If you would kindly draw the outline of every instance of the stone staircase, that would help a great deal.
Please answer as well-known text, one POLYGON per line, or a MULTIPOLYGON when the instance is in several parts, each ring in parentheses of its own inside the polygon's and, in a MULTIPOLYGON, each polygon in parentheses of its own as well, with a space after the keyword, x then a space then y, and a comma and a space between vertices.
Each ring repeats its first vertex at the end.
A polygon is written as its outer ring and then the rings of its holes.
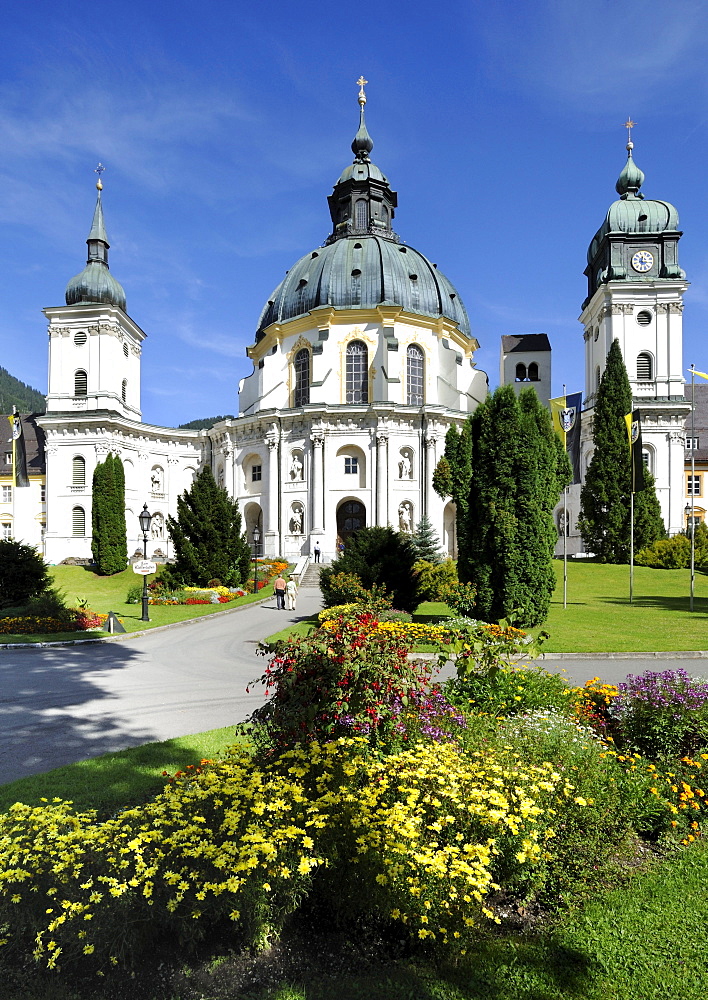
POLYGON ((300 583, 300 587, 311 588, 319 588, 319 578, 320 570, 324 567, 325 563, 317 563, 311 561, 300 583))

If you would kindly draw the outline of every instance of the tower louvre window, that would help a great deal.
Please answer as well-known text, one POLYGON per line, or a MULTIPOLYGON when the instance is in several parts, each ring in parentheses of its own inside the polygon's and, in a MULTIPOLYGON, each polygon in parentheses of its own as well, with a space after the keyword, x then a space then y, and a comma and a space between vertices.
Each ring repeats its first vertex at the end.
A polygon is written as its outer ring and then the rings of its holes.
POLYGON ((85 459, 80 456, 74 456, 72 464, 72 485, 82 487, 86 485, 86 468, 85 459))
POLYGON ((368 351, 366 345, 360 341, 353 341, 347 346, 346 355, 345 390, 347 403, 368 403, 368 351))
POLYGON ((296 355, 294 361, 294 371, 295 379, 293 405, 297 407, 310 403, 310 354, 307 348, 303 348, 296 355))
POLYGON ((413 344, 408 347, 406 361, 406 399, 407 405, 421 406, 424 402, 424 355, 422 349, 417 345, 413 344))
POLYGON ((641 310, 636 316, 636 321, 639 325, 643 326, 647 326, 651 323, 652 319, 652 314, 647 310, 641 310))
POLYGON ((87 374, 85 370, 76 370, 74 378, 74 396, 87 396, 87 374))
POLYGON ((650 381, 653 377, 653 368, 651 356, 647 353, 643 352, 638 355, 637 360, 637 381, 650 381))
POLYGON ((122 399, 124 403, 127 401, 127 380, 124 379, 122 382, 121 391, 122 399))
POLYGON ((85 512, 83 508, 79 506, 75 506, 72 511, 72 532, 73 536, 84 536, 86 532, 86 523, 85 512))
POLYGON ((358 199, 355 204, 355 228, 358 230, 365 230, 368 228, 369 218, 368 205, 365 199, 358 199))

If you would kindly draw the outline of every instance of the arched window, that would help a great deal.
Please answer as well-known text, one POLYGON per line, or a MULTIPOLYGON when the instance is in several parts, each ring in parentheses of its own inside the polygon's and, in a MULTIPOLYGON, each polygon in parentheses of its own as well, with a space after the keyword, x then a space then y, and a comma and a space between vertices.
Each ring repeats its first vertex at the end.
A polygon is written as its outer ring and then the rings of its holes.
POLYGON ((347 347, 346 354, 346 403, 368 403, 368 351, 366 345, 360 341, 351 341, 347 347))
POLYGON ((83 508, 79 506, 75 506, 72 511, 72 532, 73 536, 85 536, 86 532, 86 523, 85 512, 83 508))
POLYGON ((76 456, 73 458, 72 481, 72 485, 83 487, 86 483, 86 468, 85 459, 80 456, 76 456))
POLYGON ((424 402, 424 355, 422 349, 417 345, 413 344, 407 348, 406 370, 406 401, 408 405, 421 406, 424 402))
POLYGON ((308 348, 303 348, 296 355, 294 361, 294 373, 295 379, 293 405, 297 407, 310 403, 310 354, 308 348))
POLYGON ((653 371, 652 358, 650 354, 643 352, 638 355, 637 360, 637 381, 650 381, 653 377, 653 371))
POLYGON ((77 370, 75 373, 74 396, 87 396, 87 374, 85 370, 77 370))
POLYGON ((539 381, 538 364, 533 362, 528 365, 528 379, 531 381, 539 381))
POLYGON ((527 377, 527 373, 525 364, 521 363, 517 363, 516 368, 515 381, 525 381, 527 377))
POLYGON ((364 230, 368 229, 369 217, 367 200, 360 199, 355 202, 355 228, 358 230, 364 230))
POLYGON ((124 379, 122 382, 121 393, 123 402, 125 403, 127 399, 127 380, 124 379))

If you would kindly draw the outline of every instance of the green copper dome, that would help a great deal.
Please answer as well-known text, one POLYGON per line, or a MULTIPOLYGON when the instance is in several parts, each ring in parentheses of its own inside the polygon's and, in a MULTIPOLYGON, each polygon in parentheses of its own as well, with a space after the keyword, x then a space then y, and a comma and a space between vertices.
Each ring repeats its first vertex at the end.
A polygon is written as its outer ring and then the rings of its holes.
POLYGON ((470 336, 469 320, 463 303, 453 285, 422 253, 402 243, 391 227, 397 205, 397 196, 386 177, 369 158, 373 145, 364 120, 365 97, 362 86, 359 97, 361 125, 351 146, 356 158, 342 173, 328 199, 333 229, 325 244, 299 259, 273 293, 261 314, 255 340, 260 340, 269 325, 294 319, 322 306, 344 309, 373 309, 380 305, 397 305, 407 312, 433 318, 444 316, 456 324, 465 336, 470 336))
POLYGON ((604 237, 610 233, 619 233, 638 234, 671 232, 678 230, 679 222, 678 212, 674 206, 668 202, 656 200, 646 200, 639 190, 644 181, 644 174, 635 164, 632 155, 632 143, 628 143, 628 158, 616 184, 616 189, 621 197, 609 207, 605 220, 590 244, 587 257, 589 264, 593 261, 604 237))
POLYGON ((91 229, 87 239, 88 251, 88 259, 85 268, 68 283, 65 293, 66 305, 103 303, 114 305, 124 310, 126 306, 126 297, 123 287, 110 273, 108 265, 108 254, 109 246, 104 223, 101 199, 101 181, 97 183, 98 193, 91 229))

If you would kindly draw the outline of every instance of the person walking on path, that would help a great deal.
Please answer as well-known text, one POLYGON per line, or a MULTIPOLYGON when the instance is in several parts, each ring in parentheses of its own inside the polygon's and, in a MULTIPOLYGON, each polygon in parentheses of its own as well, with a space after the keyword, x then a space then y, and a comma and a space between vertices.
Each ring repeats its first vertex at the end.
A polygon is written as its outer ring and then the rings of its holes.
POLYGON ((276 608, 280 610, 285 610, 285 596, 287 585, 281 573, 276 579, 274 583, 274 589, 276 597, 276 608))
POLYGON ((320 563, 321 552, 319 542, 316 542, 314 549, 314 559, 315 563, 320 563))
POLYGON ((295 610, 296 608, 297 589, 298 589, 293 575, 291 575, 288 580, 286 587, 286 600, 287 610, 295 610))

